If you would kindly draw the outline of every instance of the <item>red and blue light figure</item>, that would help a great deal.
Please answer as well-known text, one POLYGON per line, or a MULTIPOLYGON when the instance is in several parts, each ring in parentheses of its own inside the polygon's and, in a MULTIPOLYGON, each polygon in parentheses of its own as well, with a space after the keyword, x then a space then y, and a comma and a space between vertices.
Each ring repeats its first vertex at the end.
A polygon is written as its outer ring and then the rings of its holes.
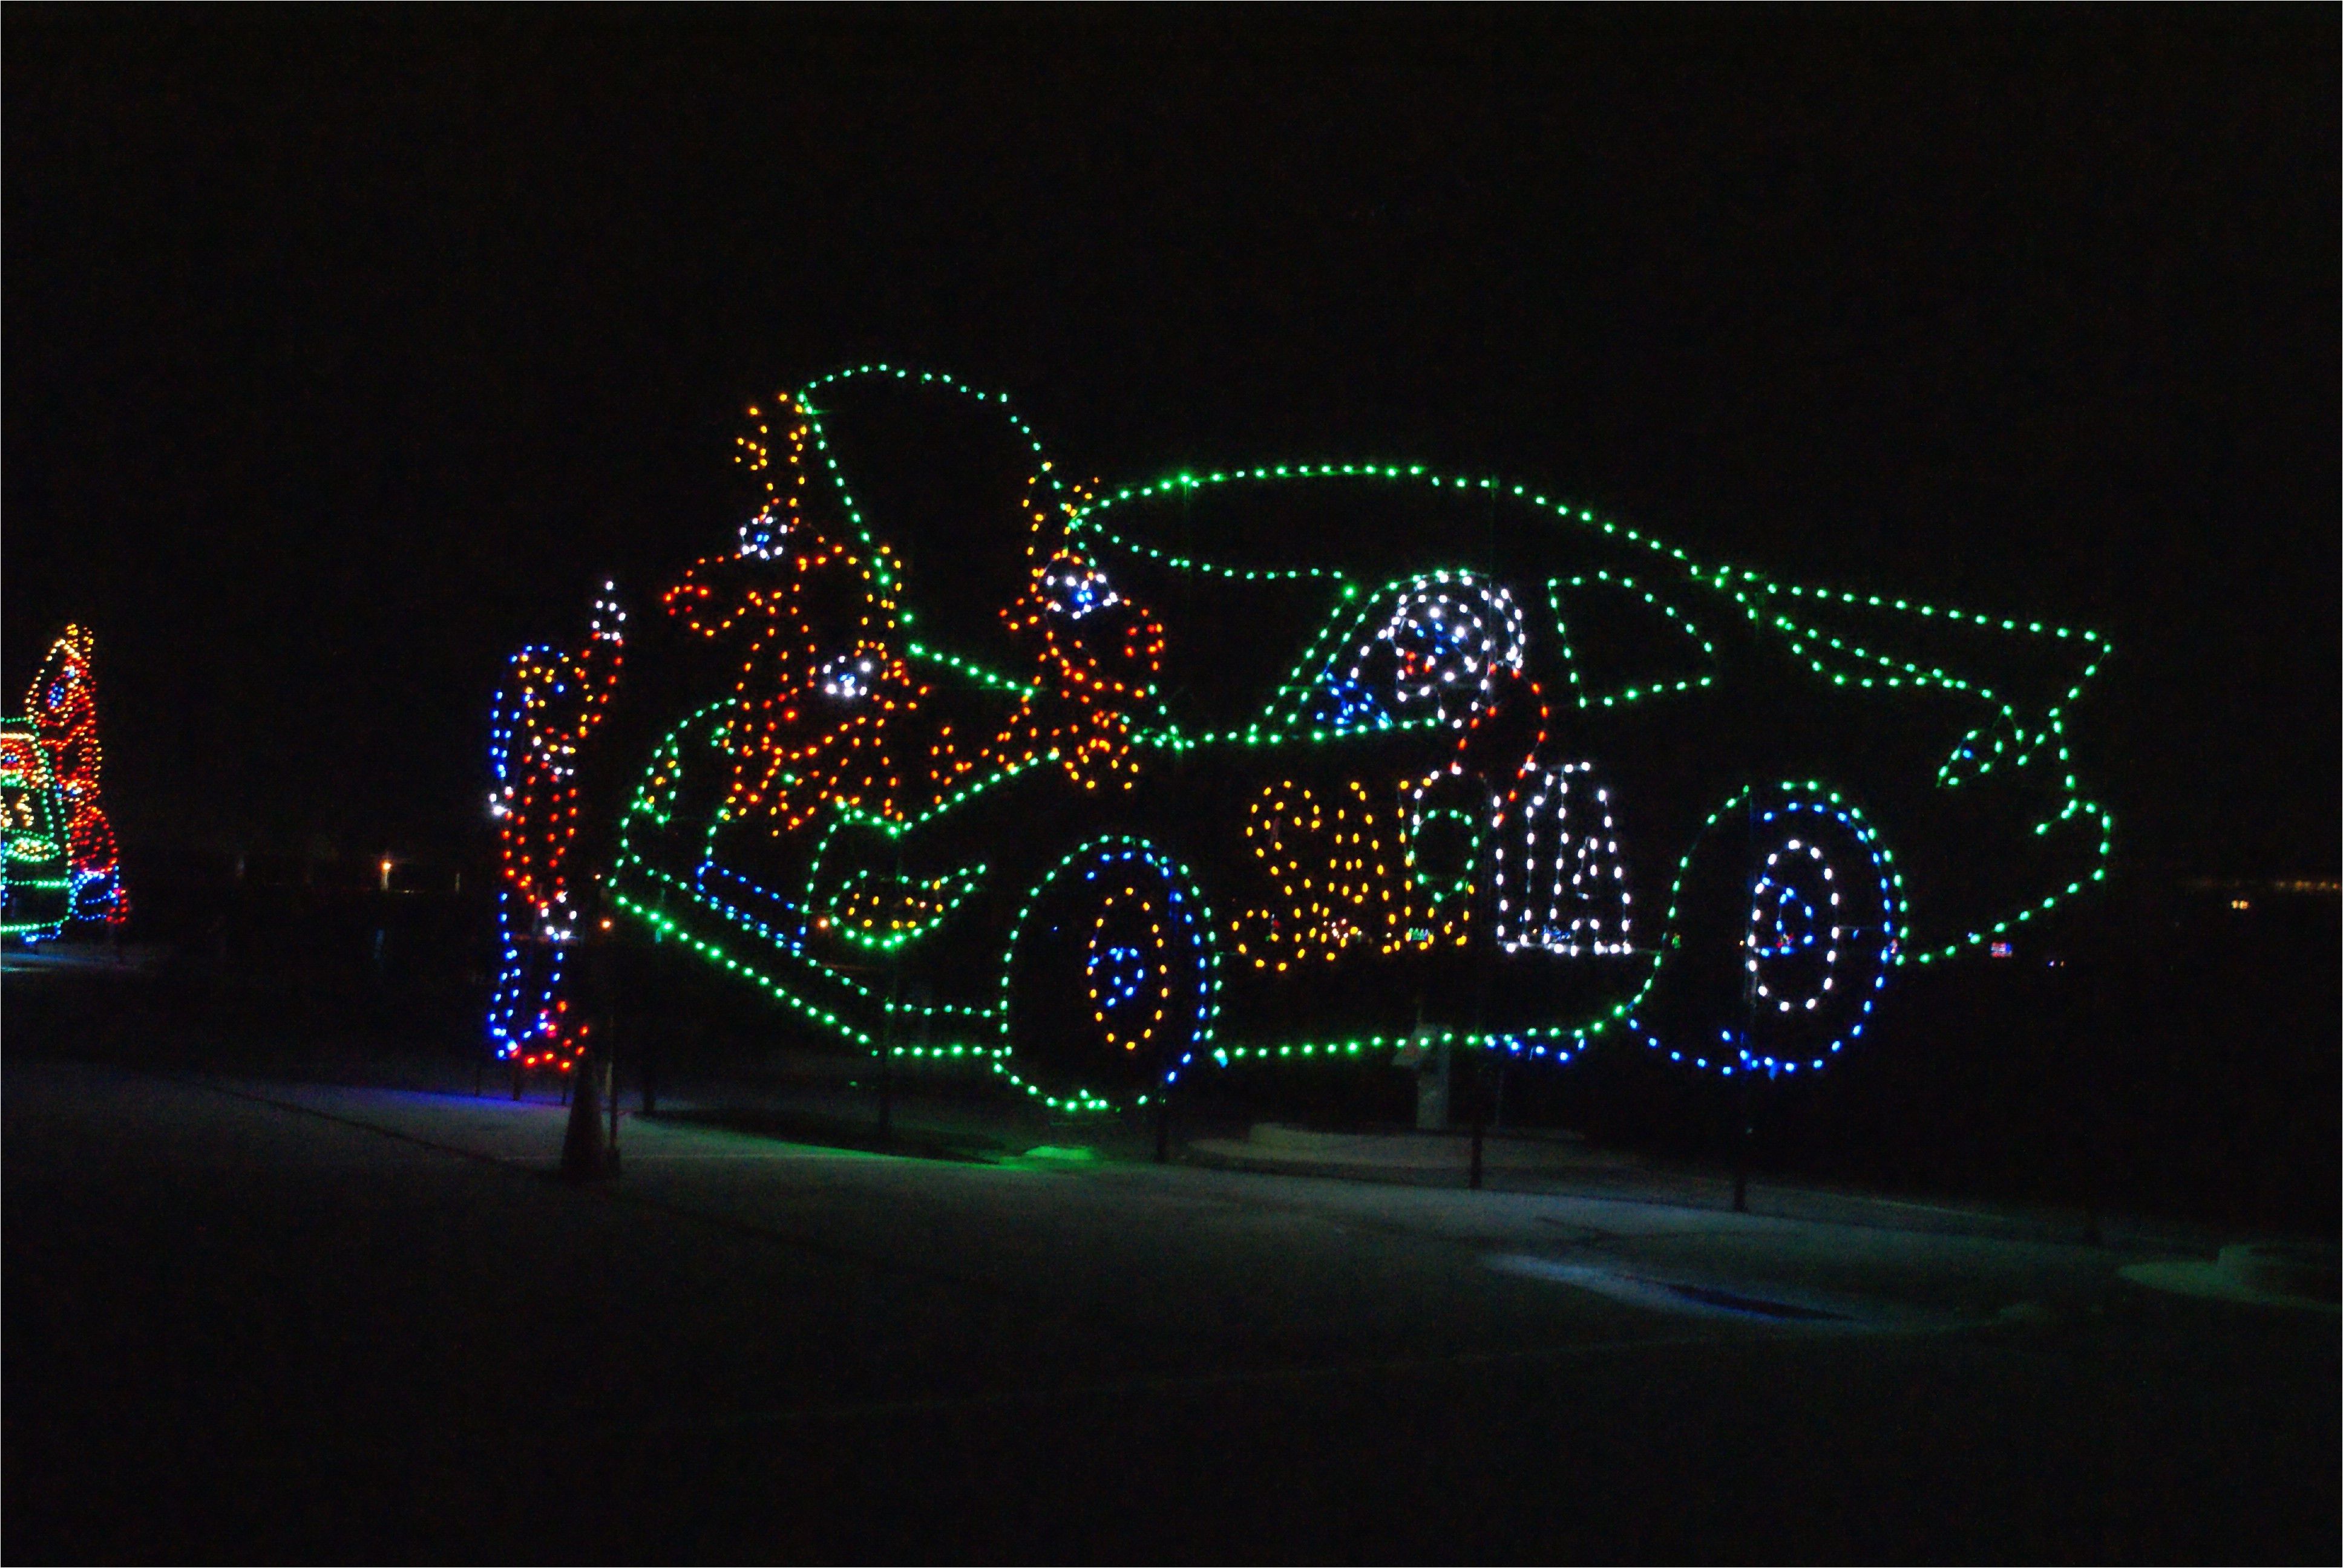
POLYGON ((116 840, 99 793, 102 754, 98 735, 93 665, 94 639, 88 629, 69 624, 52 646, 26 697, 26 712, 35 729, 65 815, 66 849, 71 884, 70 920, 119 925, 128 917, 128 901, 123 887, 116 840))
POLYGON ((586 743, 606 712, 622 665, 624 613, 616 601, 614 585, 607 584, 593 608, 589 637, 575 654, 540 644, 525 648, 512 658, 508 683, 498 694, 492 724, 490 815, 499 823, 501 858, 498 909, 502 962, 487 1028, 499 1056, 526 1068, 548 1066, 567 1071, 584 1049, 587 1025, 572 1020, 565 985, 566 955, 588 916, 584 897, 569 888, 566 864, 579 830, 579 760, 586 743))

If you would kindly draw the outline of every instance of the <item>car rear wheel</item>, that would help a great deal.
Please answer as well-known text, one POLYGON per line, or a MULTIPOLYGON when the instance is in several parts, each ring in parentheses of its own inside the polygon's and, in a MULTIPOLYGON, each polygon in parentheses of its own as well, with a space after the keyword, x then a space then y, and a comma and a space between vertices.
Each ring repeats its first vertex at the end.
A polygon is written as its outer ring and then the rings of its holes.
POLYGON ((1053 1108, 1094 1110, 1139 1104, 1175 1080, 1210 1042, 1216 1010, 1217 977, 1210 917, 1184 870, 1160 850, 1136 839, 1097 839, 1064 858, 1034 889, 1011 933, 1002 975, 1001 1017, 1007 1052, 1003 1070, 1053 1108))
POLYGON ((1654 990, 1630 1020, 1638 1039, 1677 1062, 1725 1071, 1792 1072, 1818 1070, 1865 1037, 1896 965, 1905 922, 1900 879, 1885 847, 1860 810, 1819 785, 1785 786, 1752 791, 1717 812, 1687 858, 1674 902, 1654 990))

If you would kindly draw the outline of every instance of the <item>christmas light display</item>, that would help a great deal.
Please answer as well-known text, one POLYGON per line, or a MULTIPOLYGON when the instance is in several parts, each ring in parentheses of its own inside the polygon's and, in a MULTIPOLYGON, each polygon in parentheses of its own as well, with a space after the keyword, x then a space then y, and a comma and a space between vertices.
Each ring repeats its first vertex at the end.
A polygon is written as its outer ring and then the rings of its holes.
POLYGON ((1399 804, 1379 802, 1367 782, 1351 779, 1341 786, 1333 799, 1322 801, 1308 788, 1289 781, 1271 784, 1250 804, 1244 831, 1277 898, 1239 917, 1233 951, 1258 968, 1280 970, 1316 956, 1331 961, 1355 943, 1372 944, 1380 951, 1393 951, 1413 927, 1408 881, 1394 874, 1393 855, 1402 839, 1399 804))
POLYGON ((119 924, 128 918, 128 901, 123 885, 115 835, 100 798, 102 752, 98 734, 91 633, 77 625, 68 625, 52 645, 26 695, 26 713, 44 751, 65 818, 71 893, 69 920, 119 924))
MULTIPOLYGON (((1012 636, 1031 645, 1037 664, 1015 710, 981 759, 996 769, 1013 769, 1038 756, 1057 761, 1071 780, 1089 791, 1109 781, 1126 789, 1136 780, 1130 749, 1132 715, 1152 705, 1163 640, 1161 628, 1145 611, 1121 598, 1096 568, 1072 554, 1060 551, 1039 568, 1028 595, 1003 613, 1012 636)), ((1036 528, 1046 526, 1047 513, 1036 514, 1036 528)))
POLYGON ((55 937, 72 912, 74 882, 67 846, 67 808, 50 769, 47 753, 30 720, 0 720, 0 934, 37 941, 55 937))
POLYGON ((1027 899, 1010 930, 998 1011, 1009 1054, 1023 1068, 1065 1081, 1092 1080, 1099 1087, 1078 1086, 1056 1104, 1084 1110, 1111 1109, 1117 1097, 1142 1099, 1151 1089, 1173 1082, 1212 1038, 1218 1004, 1217 957, 1207 936, 1212 920, 1183 869, 1142 840, 1116 836, 1080 847, 1061 859, 1027 899), (1041 1019, 1023 1018, 1040 1003, 1041 1019))
POLYGON ((1536 945, 1564 956, 1625 955, 1632 951, 1631 897, 1606 790, 1593 783, 1594 763, 1583 761, 1553 765, 1537 770, 1513 832, 1496 835, 1490 868, 1495 890, 1496 940, 1508 952, 1536 945), (1515 882, 1508 886, 1507 843, 1512 842, 1515 882))
POLYGON ((622 665, 624 614, 608 583, 593 606, 589 636, 575 654, 538 644, 515 654, 496 702, 491 731, 489 816, 498 824, 500 856, 498 917, 501 952, 499 973, 488 1016, 488 1033, 498 1054, 523 1068, 550 1067, 566 1072, 583 1050, 589 1025, 571 1017, 567 983, 568 953, 589 913, 585 894, 570 886, 568 862, 580 828, 579 764, 582 749, 606 712, 622 665))
POLYGON ((1741 1028, 1720 1028, 1713 1043, 1694 1027, 1670 1045, 1631 1015, 1626 1025, 1648 1048, 1704 1070, 1796 1073, 1801 1066, 1816 1070, 1864 1033, 1893 966, 1901 960, 1903 879, 1866 822, 1839 797, 1812 783, 1746 791, 1709 819, 1711 829, 1739 810, 1753 832, 1749 859, 1760 865, 1751 886, 1747 924, 1741 937, 1745 1008, 1741 1028), (1806 1049, 1793 1054, 1772 1023, 1785 1015, 1801 1026, 1790 1036, 1806 1049))
POLYGON ((693 565, 664 597, 670 614, 732 653, 737 678, 660 739, 623 818, 611 881, 618 908, 853 1047, 910 1063, 975 1065, 1062 1111, 1142 1104, 1193 1067, 1374 1056, 1422 1039, 1556 1063, 1611 1037, 1720 1074, 1814 1071, 1865 1037, 1896 969, 1984 949, 2104 877, 2113 822, 2078 785, 2066 720, 2108 654, 2097 634, 1794 584, 1715 565, 1518 485, 1392 464, 1283 465, 1172 476, 1121 488, 1068 482, 1006 400, 943 377, 873 365, 839 373, 753 409, 739 458, 763 491, 733 550, 693 565), (954 525, 1015 563, 991 646, 930 630, 935 597, 961 590, 856 495, 830 426, 890 396, 1005 425, 1022 470, 1014 505, 954 525), (1322 519, 1321 559, 1295 561, 1263 520, 1284 506, 1322 519), (1911 886, 1872 821, 1896 821, 1926 849, 1911 886), (1259 689, 1232 687, 1242 645, 1283 645, 1259 689), (1406 561, 1418 538, 1443 541, 1443 560, 1406 561), (1446 506, 1460 526, 1405 532, 1446 506))

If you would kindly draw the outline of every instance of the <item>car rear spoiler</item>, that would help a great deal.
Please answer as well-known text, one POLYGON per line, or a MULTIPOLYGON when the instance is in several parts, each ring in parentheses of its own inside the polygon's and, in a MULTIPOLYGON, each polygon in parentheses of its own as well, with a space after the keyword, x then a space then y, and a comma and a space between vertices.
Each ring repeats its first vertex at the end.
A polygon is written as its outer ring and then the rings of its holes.
POLYGON ((1947 784, 2000 766, 2023 767, 2046 746, 2056 749, 2066 719, 2113 649, 2097 631, 1953 609, 1915 600, 1769 581, 1755 574, 1727 568, 1694 570, 1704 584, 1739 601, 1755 625, 1835 684, 1873 688, 1925 686, 1965 693, 1984 705, 1989 717, 1946 759, 1947 784))

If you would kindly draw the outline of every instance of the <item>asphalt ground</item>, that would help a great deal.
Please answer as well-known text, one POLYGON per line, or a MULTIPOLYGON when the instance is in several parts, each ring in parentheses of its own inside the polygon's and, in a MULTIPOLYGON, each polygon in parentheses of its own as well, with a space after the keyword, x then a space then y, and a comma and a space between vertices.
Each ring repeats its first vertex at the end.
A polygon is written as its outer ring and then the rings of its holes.
POLYGON ((5 1073, 5 1552, 10 1561, 672 1560, 1122 1561, 1996 1560, 2335 1561, 2338 1553, 2336 1318, 2162 1294, 2116 1274, 2151 1252, 1745 1216, 1633 1200, 1398 1187, 1108 1160, 903 1158, 791 1143, 690 1121, 629 1121, 618 1182, 578 1189, 553 1176, 565 1113, 545 1103, 16 1061, 5 1073))

